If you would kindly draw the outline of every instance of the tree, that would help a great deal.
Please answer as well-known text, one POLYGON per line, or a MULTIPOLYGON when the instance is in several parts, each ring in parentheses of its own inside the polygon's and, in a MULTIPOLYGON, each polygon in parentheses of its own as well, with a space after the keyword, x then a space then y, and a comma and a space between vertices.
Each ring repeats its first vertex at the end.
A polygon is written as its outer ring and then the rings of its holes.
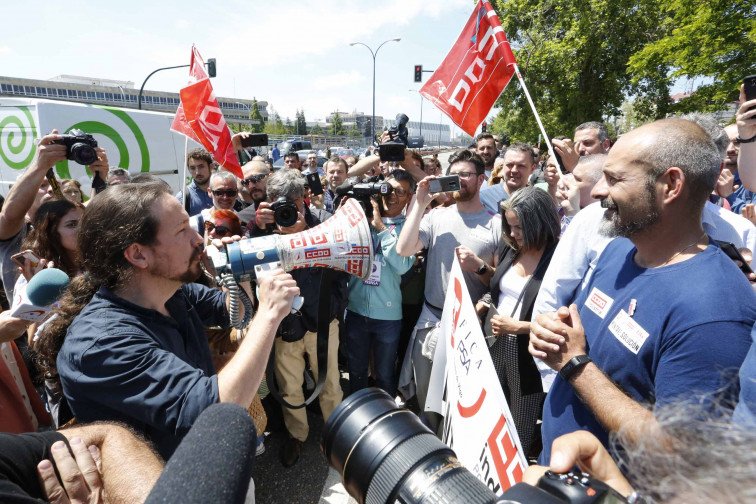
POLYGON ((254 121, 259 121, 259 123, 250 125, 250 131, 256 133, 262 133, 265 126, 263 118, 258 108, 257 100, 254 97, 251 108, 250 119, 254 121))
POLYGON ((282 135, 286 134, 284 126, 279 115, 275 109, 271 105, 269 108, 269 119, 266 125, 265 124, 264 132, 273 135, 282 135))
POLYGON ((358 129, 354 128, 348 129, 345 133, 346 136, 354 137, 358 137, 361 136, 361 135, 358 129))
POLYGON ((344 131, 340 114, 336 111, 332 117, 331 134, 336 136, 340 136, 344 135, 344 131))
POLYGON ((296 115, 295 128, 295 134, 300 135, 307 135, 307 128, 306 121, 303 109, 301 110, 297 109, 296 115))
POLYGON ((323 129, 319 124, 315 124, 311 129, 310 134, 314 135, 318 135, 323 134, 323 129))
MULTIPOLYGON (((632 82, 627 72, 627 62, 648 40, 657 38, 659 32, 658 3, 665 0, 493 0, 518 62, 519 67, 549 135, 571 134, 575 126, 585 121, 600 120, 609 115, 617 115, 626 94, 641 92, 641 86, 632 82)), ((513 141, 536 141, 539 131, 531 109, 518 82, 511 82, 496 104, 502 108, 490 131, 499 134, 508 133, 513 141)), ((668 94, 665 85, 662 94, 668 94)))
POLYGON ((289 135, 294 134, 294 127, 289 117, 287 117, 286 120, 284 130, 285 128, 285 134, 289 135))
MULTIPOLYGON (((661 80, 669 87, 674 79, 681 77, 692 79, 705 78, 706 82, 698 86, 692 95, 669 107, 672 112, 709 111, 723 110, 730 102, 738 99, 739 85, 743 77, 756 73, 756 4, 751 0, 692 2, 685 0, 667 0, 662 4, 663 36, 648 44, 630 58, 628 70, 632 73, 634 82, 640 83, 656 79, 661 80), (671 72, 659 73, 668 68, 671 72)), ((646 100, 636 105, 648 108, 654 105, 646 100)))

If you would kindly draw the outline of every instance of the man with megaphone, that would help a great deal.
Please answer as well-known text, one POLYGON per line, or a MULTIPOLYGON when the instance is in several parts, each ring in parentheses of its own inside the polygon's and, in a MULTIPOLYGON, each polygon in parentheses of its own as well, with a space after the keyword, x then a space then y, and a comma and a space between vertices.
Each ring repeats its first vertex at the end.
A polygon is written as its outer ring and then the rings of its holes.
MULTIPOLYGON (((275 374, 281 397, 291 405, 301 405, 304 401, 302 387, 304 376, 306 354, 316 381, 318 377, 317 335, 319 299, 321 295, 321 278, 324 270, 319 267, 299 267, 291 273, 299 288, 304 302, 298 313, 288 315, 281 322, 275 342, 275 374)), ((254 237, 273 234, 292 235, 314 227, 332 216, 329 212, 317 209, 311 210, 305 203, 305 179, 298 170, 282 169, 269 176, 266 187, 268 200, 272 205, 262 205, 257 217, 267 216, 269 221, 272 212, 274 224, 254 225, 254 237)), ((319 402, 325 422, 344 397, 339 382, 338 359, 338 318, 345 310, 347 294, 346 288, 348 275, 341 272, 329 272, 330 283, 324 292, 330 291, 331 300, 326 379, 319 396, 319 402)), ((290 436, 282 448, 281 461, 285 467, 292 467, 298 460, 302 445, 308 435, 309 430, 305 408, 283 407, 284 421, 290 436)), ((318 256, 314 254, 312 264, 317 263, 318 256)))

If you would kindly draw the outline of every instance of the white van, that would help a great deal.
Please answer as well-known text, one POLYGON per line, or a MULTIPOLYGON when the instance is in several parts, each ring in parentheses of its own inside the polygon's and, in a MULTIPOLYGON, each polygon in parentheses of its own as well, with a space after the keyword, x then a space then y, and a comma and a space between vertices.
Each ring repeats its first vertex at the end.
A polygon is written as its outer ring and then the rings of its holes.
MULTIPOLYGON (((31 162, 36 151, 35 140, 56 129, 61 133, 66 133, 73 129, 79 129, 94 136, 99 146, 105 148, 110 165, 127 169, 132 176, 142 172, 147 172, 159 176, 170 184, 174 192, 180 190, 180 181, 183 171, 186 147, 190 150, 200 145, 178 133, 169 130, 175 114, 40 99, 0 97, 0 194, 5 196, 8 189, 31 162)), ((72 178, 79 181, 86 195, 90 193, 91 175, 85 166, 67 160, 55 164, 58 178, 72 178)))

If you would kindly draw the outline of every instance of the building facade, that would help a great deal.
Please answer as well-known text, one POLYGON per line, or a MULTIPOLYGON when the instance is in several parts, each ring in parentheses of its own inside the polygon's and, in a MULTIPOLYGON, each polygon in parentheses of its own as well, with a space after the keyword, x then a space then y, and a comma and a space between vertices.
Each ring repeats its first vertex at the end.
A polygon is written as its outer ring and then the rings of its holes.
MULTIPOLYGON (((125 108, 137 108, 139 91, 131 81, 122 81, 66 75, 60 75, 48 80, 28 79, 0 76, 0 96, 28 97, 67 101, 125 108)), ((221 97, 216 97, 227 123, 252 124, 250 117, 253 100, 221 97)), ((142 110, 175 113, 180 103, 179 93, 145 90, 142 94, 142 110)), ((266 123, 268 119, 267 102, 257 100, 257 108, 266 123)))

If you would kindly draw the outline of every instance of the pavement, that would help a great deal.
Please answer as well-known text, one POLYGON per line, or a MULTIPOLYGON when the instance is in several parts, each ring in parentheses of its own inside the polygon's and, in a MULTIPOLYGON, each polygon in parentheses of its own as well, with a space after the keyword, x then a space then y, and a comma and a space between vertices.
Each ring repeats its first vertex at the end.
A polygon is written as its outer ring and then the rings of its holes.
MULTIPOLYGON (((351 498, 341 484, 341 475, 329 467, 319 447, 320 439, 324 423, 318 407, 308 407, 307 416, 310 429, 308 438, 303 445, 299 460, 293 467, 284 468, 280 461, 280 452, 288 436, 285 430, 272 430, 265 438, 265 453, 257 457, 253 473, 255 488, 255 503, 260 504, 356 504, 355 500, 351 498)), ((342 378, 342 390, 348 390, 348 383, 342 378)), ((275 429, 276 425, 269 425, 270 429, 275 429)), ((275 421, 272 417, 269 422, 275 421)))

